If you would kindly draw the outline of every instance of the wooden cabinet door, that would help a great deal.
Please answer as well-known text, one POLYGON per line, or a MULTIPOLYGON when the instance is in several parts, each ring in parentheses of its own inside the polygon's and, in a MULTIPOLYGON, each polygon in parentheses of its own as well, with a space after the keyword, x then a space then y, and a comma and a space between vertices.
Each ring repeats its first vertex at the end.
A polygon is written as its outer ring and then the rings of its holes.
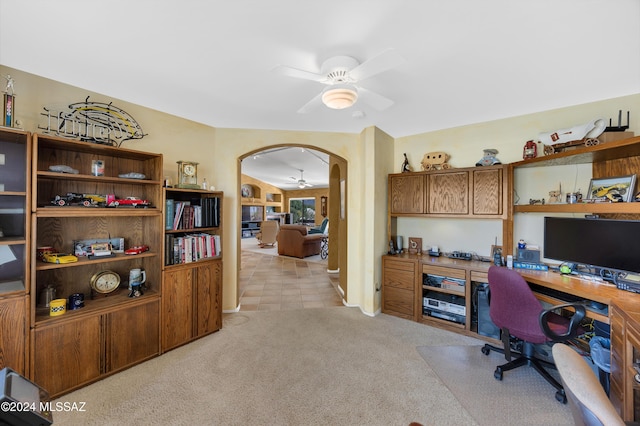
POLYGON ((32 380, 49 392, 50 396, 54 398, 61 393, 69 391, 95 380, 101 375, 103 362, 102 353, 101 316, 91 316, 35 329, 34 334, 33 363, 32 380))
POLYGON ((382 280, 382 312, 411 320, 417 320, 416 292, 417 281, 417 262, 397 259, 389 257, 383 257, 382 280))
POLYGON ((456 214, 465 215, 469 213, 469 171, 462 171, 460 172, 454 172, 436 173, 428 175, 428 213, 433 214, 456 214))
POLYGON ((195 335, 200 336, 219 330, 221 327, 222 315, 221 317, 222 307, 221 290, 222 262, 218 260, 201 265, 197 268, 197 272, 195 308, 197 330, 195 335))
POLYGON ((390 175, 388 183, 389 187, 389 209, 391 214, 420 214, 425 213, 425 195, 426 191, 425 184, 426 184, 425 175, 421 174, 417 175, 404 174, 402 175, 390 175))
POLYGON ((503 203, 502 192, 503 176, 502 169, 479 169, 473 171, 473 197, 472 214, 477 215, 502 215, 503 211, 503 203))
POLYGON ((113 312, 106 315, 107 359, 106 372, 118 370, 150 358, 159 353, 159 299, 150 299, 146 303, 113 312))
POLYGON ((20 296, 4 299, 0 299, 0 369, 8 367, 20 374, 25 375, 26 360, 25 353, 26 332, 27 330, 26 320, 27 296, 20 296))
POLYGON ((164 272, 162 296, 162 350, 165 351, 187 342, 193 337, 193 292, 194 268, 185 268, 164 272))

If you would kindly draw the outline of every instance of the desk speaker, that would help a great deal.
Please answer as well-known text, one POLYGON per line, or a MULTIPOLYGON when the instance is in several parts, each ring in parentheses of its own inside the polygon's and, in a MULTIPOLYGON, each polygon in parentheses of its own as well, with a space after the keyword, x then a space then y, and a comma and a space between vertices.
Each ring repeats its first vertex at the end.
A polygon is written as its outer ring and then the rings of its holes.
POLYGON ((540 263, 540 250, 524 249, 518 249, 517 254, 517 261, 521 262, 534 263, 540 263))

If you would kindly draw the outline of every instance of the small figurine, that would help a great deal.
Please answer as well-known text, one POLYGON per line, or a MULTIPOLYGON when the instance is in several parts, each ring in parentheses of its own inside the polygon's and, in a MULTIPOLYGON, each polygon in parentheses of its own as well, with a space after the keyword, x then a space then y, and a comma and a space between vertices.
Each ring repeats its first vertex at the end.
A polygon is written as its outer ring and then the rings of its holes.
POLYGON ((444 169, 449 169, 451 166, 447 162, 449 158, 449 155, 443 152, 432 152, 424 155, 423 159, 421 162, 422 170, 427 171, 431 170, 444 169))
POLYGON ((562 193, 561 188, 561 184, 559 184, 559 189, 557 190, 553 190, 549 192, 549 203, 559 203, 561 199, 561 195, 562 193))
POLYGON ((476 163, 476 166, 487 166, 501 164, 500 160, 498 160, 495 156, 498 152, 498 150, 494 149, 484 149, 483 152, 484 152, 484 156, 476 163))
POLYGON ((531 140, 530 140, 525 143, 525 144, 523 148, 523 159, 529 159, 536 158, 537 156, 537 146, 535 141, 531 140))
POLYGON ((388 254, 391 255, 395 255, 396 253, 395 248, 394 250, 394 245, 393 240, 390 240, 389 243, 389 250, 388 254))
POLYGON ((407 157, 406 153, 404 153, 404 161, 402 165, 402 173, 409 172, 413 171, 412 170, 407 157))
POLYGON ((7 81, 5 92, 7 94, 11 96, 15 95, 14 94, 14 79, 9 75, 5 75, 7 76, 3 76, 7 81))

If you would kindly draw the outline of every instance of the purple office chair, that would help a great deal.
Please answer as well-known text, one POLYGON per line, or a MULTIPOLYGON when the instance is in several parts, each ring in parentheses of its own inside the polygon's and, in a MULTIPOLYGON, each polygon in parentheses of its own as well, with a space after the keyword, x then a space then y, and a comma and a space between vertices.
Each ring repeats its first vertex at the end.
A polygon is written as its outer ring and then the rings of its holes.
POLYGON ((567 399, 562 385, 546 371, 544 367, 555 368, 553 363, 535 357, 535 345, 550 342, 565 342, 585 332, 579 325, 585 315, 584 305, 574 304, 559 305, 545 310, 522 276, 513 270, 502 267, 491 266, 488 272, 488 276, 490 296, 489 313, 494 324, 501 329, 503 349, 487 344, 483 345, 482 352, 487 356, 491 350, 504 354, 508 363, 495 367, 494 376, 497 380, 502 380, 504 372, 525 365, 531 366, 557 390, 555 399, 566 404, 567 399), (572 308, 575 312, 570 319, 552 312, 562 308, 572 308), (521 351, 512 350, 512 344, 518 347, 521 340, 521 351), (516 359, 511 359, 512 354, 518 355, 516 359))

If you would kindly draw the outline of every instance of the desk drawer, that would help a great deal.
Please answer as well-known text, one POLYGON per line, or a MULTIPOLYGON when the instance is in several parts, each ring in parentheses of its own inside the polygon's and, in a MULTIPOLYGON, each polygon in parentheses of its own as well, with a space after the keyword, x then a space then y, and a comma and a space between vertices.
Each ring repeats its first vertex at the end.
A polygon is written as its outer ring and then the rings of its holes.
POLYGON ((400 260, 384 258, 384 269, 392 269, 405 271, 409 271, 414 274, 416 265, 414 262, 409 262, 400 260))

